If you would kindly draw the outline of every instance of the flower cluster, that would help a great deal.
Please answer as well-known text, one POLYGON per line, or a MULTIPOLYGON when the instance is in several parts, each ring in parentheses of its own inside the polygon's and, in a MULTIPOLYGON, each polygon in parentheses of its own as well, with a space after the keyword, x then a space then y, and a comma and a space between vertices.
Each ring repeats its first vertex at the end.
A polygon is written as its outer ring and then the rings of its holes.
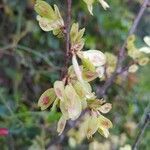
POLYGON ((80 127, 86 136, 89 138, 97 131, 105 137, 108 137, 109 133, 108 129, 112 127, 112 125, 111 121, 104 117, 102 114, 108 113, 112 107, 110 103, 105 103, 105 101, 96 98, 95 93, 93 93, 90 84, 86 82, 83 84, 77 80, 77 81, 72 80, 66 86, 64 81, 56 81, 54 84, 54 88, 49 89, 44 92, 41 96, 39 100, 38 105, 43 110, 47 109, 52 103, 54 108, 55 106, 59 107, 62 113, 62 115, 58 123, 57 131, 58 131, 60 135, 63 131, 65 127, 66 123, 66 121, 70 119, 72 120, 76 120, 84 109, 87 108, 89 109, 88 113, 83 117, 83 121, 80 125, 80 127))
MULTIPOLYGON (((108 129, 112 127, 111 121, 103 116, 102 114, 109 112, 111 108, 111 104, 107 103, 103 100, 98 100, 89 83, 89 82, 97 78, 97 77, 102 78, 104 75, 104 67, 106 63, 106 57, 104 53, 98 50, 91 50, 83 51, 84 44, 84 40, 83 36, 85 29, 79 29, 78 23, 74 23, 71 27, 70 32, 70 52, 72 56, 72 65, 68 69, 66 77, 61 81, 55 81, 53 88, 46 90, 41 96, 38 102, 38 106, 43 110, 47 109, 48 107, 52 105, 52 109, 57 107, 61 110, 62 115, 58 122, 57 130, 60 136, 64 130, 66 125, 67 120, 76 120, 81 114, 82 110, 88 109, 88 112, 84 115, 80 126, 83 130, 84 134, 89 138, 97 131, 105 137, 108 137, 109 133, 108 129), (81 60, 81 64, 77 63, 79 58, 81 60)), ((47 31, 53 31, 54 35, 60 35, 64 26, 64 22, 60 14, 58 7, 54 4, 54 9, 47 3, 41 0, 38 0, 35 6, 35 9, 38 14, 37 19, 42 30, 47 31)), ((104 1, 99 0, 101 4, 104 4, 104 1)))
POLYGON ((96 100, 98 101, 92 100, 88 101, 88 103, 89 107, 92 111, 86 114, 82 119, 82 123, 80 123, 77 125, 78 129, 72 128, 68 133, 69 137, 69 141, 70 143, 79 144, 83 141, 85 137, 89 138, 97 132, 95 131, 97 131, 105 137, 107 138, 109 134, 108 129, 112 127, 112 123, 106 118, 103 115, 101 115, 109 112, 111 108, 112 107, 110 103, 105 103, 105 101, 101 99, 102 100, 96 100))
MULTIPOLYGON (((138 67, 139 65, 142 66, 146 65, 149 61, 149 57, 147 56, 149 49, 149 47, 143 47, 139 49, 135 46, 135 37, 136 36, 133 35, 129 36, 129 37, 127 41, 127 47, 126 45, 128 52, 128 57, 129 55, 131 59, 132 58, 134 62, 134 64, 130 66, 128 71, 132 73, 136 72, 137 71, 139 67, 138 67)), ((149 38, 147 37, 145 37, 144 40, 148 45, 149 43, 149 38)))

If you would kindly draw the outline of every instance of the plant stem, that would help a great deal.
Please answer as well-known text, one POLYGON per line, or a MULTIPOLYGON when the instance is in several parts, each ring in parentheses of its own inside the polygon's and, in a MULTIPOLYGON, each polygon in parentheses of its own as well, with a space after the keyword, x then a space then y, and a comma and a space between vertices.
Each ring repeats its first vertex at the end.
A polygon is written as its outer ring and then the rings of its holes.
POLYGON ((70 50, 70 33, 71 19, 71 10, 72 0, 67 0, 67 15, 66 28, 66 55, 69 56, 70 50))
POLYGON ((66 76, 69 63, 71 58, 70 43, 70 33, 71 19, 71 14, 72 0, 67 0, 67 15, 65 28, 66 30, 66 36, 65 34, 66 42, 66 50, 65 61, 65 65, 63 70, 62 71, 61 79, 62 78, 64 78, 66 76))

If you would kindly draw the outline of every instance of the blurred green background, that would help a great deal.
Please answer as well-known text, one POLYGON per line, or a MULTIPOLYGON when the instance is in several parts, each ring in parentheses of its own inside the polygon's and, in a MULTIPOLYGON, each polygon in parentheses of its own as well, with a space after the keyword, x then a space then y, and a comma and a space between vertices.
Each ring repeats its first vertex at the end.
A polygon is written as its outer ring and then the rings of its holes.
MULTIPOLYGON (((45 145, 52 139, 57 136, 56 127, 57 122, 60 116, 59 112, 52 112, 49 110, 41 112, 37 106, 37 102, 40 95, 48 88, 53 86, 54 81, 60 78, 61 69, 64 65, 64 61, 65 46, 64 41, 58 39, 50 33, 44 32, 40 29, 36 20, 36 14, 33 7, 34 7, 35 0, 1 0, 0 3, 0 128, 8 128, 10 132, 10 135, 6 137, 0 137, 0 150, 44 150, 45 145)), ((115 83, 113 86, 108 92, 108 101, 113 104, 113 108, 109 115, 110 120, 112 120, 114 127, 110 130, 111 136, 107 139, 105 139, 99 135, 95 135, 94 138, 103 145, 99 150, 116 150, 125 145, 128 144, 132 145, 144 119, 144 113, 150 111, 150 80, 149 76, 150 72, 150 68, 148 64, 147 66, 140 68, 137 74, 131 74, 121 87, 115 83)), ((72 17, 72 22, 79 22, 80 27, 86 27, 85 38, 85 49, 98 49, 104 52, 108 51, 116 55, 119 48, 125 39, 132 24, 134 18, 140 7, 142 0, 108 0, 110 7, 109 11, 104 11, 101 6, 95 3, 94 8, 94 16, 91 16, 88 11, 84 2, 80 0, 73 0, 72 17)), ((144 46, 143 37, 150 34, 150 9, 148 8, 145 12, 136 32, 137 40, 137 46, 144 46)), ((85 139, 80 144, 73 148, 73 144, 67 140, 68 138, 53 149, 79 149, 87 150, 92 140, 89 141, 85 139)), ((148 126, 142 139, 139 149, 142 150, 149 150, 150 133, 149 126, 148 126)), ((58 0, 46 0, 52 5, 57 4, 61 11, 62 15, 65 20, 66 1, 58 0)), ((93 83, 94 87, 102 83, 95 81, 93 83)))

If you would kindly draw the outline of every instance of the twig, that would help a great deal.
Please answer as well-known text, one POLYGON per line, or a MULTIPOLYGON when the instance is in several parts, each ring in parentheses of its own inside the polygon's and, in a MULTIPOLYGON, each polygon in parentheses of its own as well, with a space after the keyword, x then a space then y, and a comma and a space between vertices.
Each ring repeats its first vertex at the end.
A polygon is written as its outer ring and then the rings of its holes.
POLYGON ((145 119, 140 131, 139 132, 136 138, 134 145, 132 147, 133 150, 137 150, 137 148, 141 141, 141 139, 145 131, 145 130, 147 127, 150 121, 150 112, 146 114, 145 119))
POLYGON ((67 0, 67 16, 66 29, 66 55, 69 56, 70 50, 70 32, 71 18, 71 10, 72 0, 67 0))
MULTIPOLYGON (((110 86, 111 86, 115 79, 118 74, 119 73, 121 72, 123 65, 123 63, 126 57, 125 55, 125 51, 127 39, 126 39, 122 46, 120 50, 119 49, 118 59, 115 71, 114 72, 111 77, 107 80, 106 81, 104 85, 100 88, 100 96, 104 97, 103 96, 107 93, 106 92, 110 86)), ((144 12, 146 9, 149 2, 149 0, 144 0, 144 1, 139 11, 139 12, 136 17, 130 30, 128 36, 132 34, 136 31, 138 25, 144 13, 144 12)))
POLYGON ((61 78, 64 78, 65 77, 67 73, 67 69, 69 64, 70 59, 71 59, 70 44, 70 33, 71 19, 71 12, 72 0, 67 0, 67 16, 65 28, 66 34, 65 33, 66 43, 66 50, 65 61, 65 65, 62 71, 61 78))

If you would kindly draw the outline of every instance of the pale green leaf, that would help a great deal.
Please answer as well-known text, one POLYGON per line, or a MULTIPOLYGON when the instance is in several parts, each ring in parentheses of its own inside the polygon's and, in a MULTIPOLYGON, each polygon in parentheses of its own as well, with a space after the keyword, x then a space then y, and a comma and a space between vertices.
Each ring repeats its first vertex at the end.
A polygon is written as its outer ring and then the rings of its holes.
POLYGON ((49 19, 53 19, 55 16, 54 15, 54 11, 52 7, 46 2, 42 0, 38 0, 38 2, 37 0, 34 8, 37 13, 42 17, 44 17, 49 19))
POLYGON ((110 120, 101 115, 98 117, 98 127, 99 125, 98 131, 100 134, 107 138, 109 135, 109 131, 108 130, 110 127, 111 129, 113 125, 112 124, 110 120))
POLYGON ((82 63, 83 67, 90 71, 95 72, 95 70, 96 72, 95 67, 91 61, 87 58, 83 58, 82 61, 82 63))
POLYGON ((109 112, 111 110, 112 106, 110 103, 108 103, 101 105, 98 109, 99 111, 105 114, 109 112))
POLYGON ((38 104, 38 106, 42 109, 40 110, 45 110, 46 109, 53 103, 56 98, 56 95, 53 88, 46 90, 41 96, 39 99, 38 104))
POLYGON ((94 66, 97 67, 104 65, 106 62, 106 57, 101 51, 97 50, 87 50, 89 51, 84 51, 81 53, 84 59, 87 58, 85 59, 89 59, 94 66))
POLYGON ((77 61, 77 59, 75 53, 72 57, 72 62, 75 73, 79 81, 82 83, 84 82, 82 76, 81 68, 80 67, 77 61))
POLYGON ((57 131, 59 134, 60 135, 61 135, 65 128, 66 124, 66 118, 63 116, 62 115, 58 122, 57 127, 57 131))
POLYGON ((141 52, 143 52, 147 54, 150 54, 150 47, 143 47, 138 50, 141 52))
POLYGON ((128 72, 133 73, 135 73, 138 69, 139 68, 138 65, 134 64, 130 66, 128 70, 128 72))
POLYGON ((68 108, 67 101, 60 101, 60 109, 63 115, 66 119, 69 119, 68 108))
POLYGON ((108 8, 109 8, 109 7, 108 3, 104 0, 99 0, 100 3, 105 10, 108 8))
POLYGON ((64 91, 64 82, 62 81, 55 81, 54 86, 54 90, 58 98, 62 101, 64 101, 65 96, 64 91))
POLYGON ((91 71, 84 69, 83 70, 82 75, 84 80, 88 82, 92 81, 98 77, 98 73, 96 72, 91 71))
POLYGON ((83 35, 85 31, 84 27, 83 29, 79 29, 79 24, 78 23, 74 23, 71 28, 70 32, 71 44, 71 50, 74 51, 79 51, 83 48, 84 44, 84 42, 83 35))
POLYGON ((67 85, 65 88, 65 92, 67 100, 66 102, 69 116, 72 120, 74 120, 78 118, 80 116, 82 108, 81 107, 81 100, 77 94, 75 90, 71 84, 67 85))
POLYGON ((144 37, 144 41, 150 48, 150 36, 146 36, 144 37))
POLYGON ((90 138, 95 134, 98 129, 98 118, 95 116, 90 116, 88 115, 85 119, 85 121, 83 123, 83 129, 85 133, 85 134, 89 140, 89 138, 90 138))
POLYGON ((87 7, 91 15, 93 15, 93 4, 95 0, 83 0, 87 5, 87 7))

